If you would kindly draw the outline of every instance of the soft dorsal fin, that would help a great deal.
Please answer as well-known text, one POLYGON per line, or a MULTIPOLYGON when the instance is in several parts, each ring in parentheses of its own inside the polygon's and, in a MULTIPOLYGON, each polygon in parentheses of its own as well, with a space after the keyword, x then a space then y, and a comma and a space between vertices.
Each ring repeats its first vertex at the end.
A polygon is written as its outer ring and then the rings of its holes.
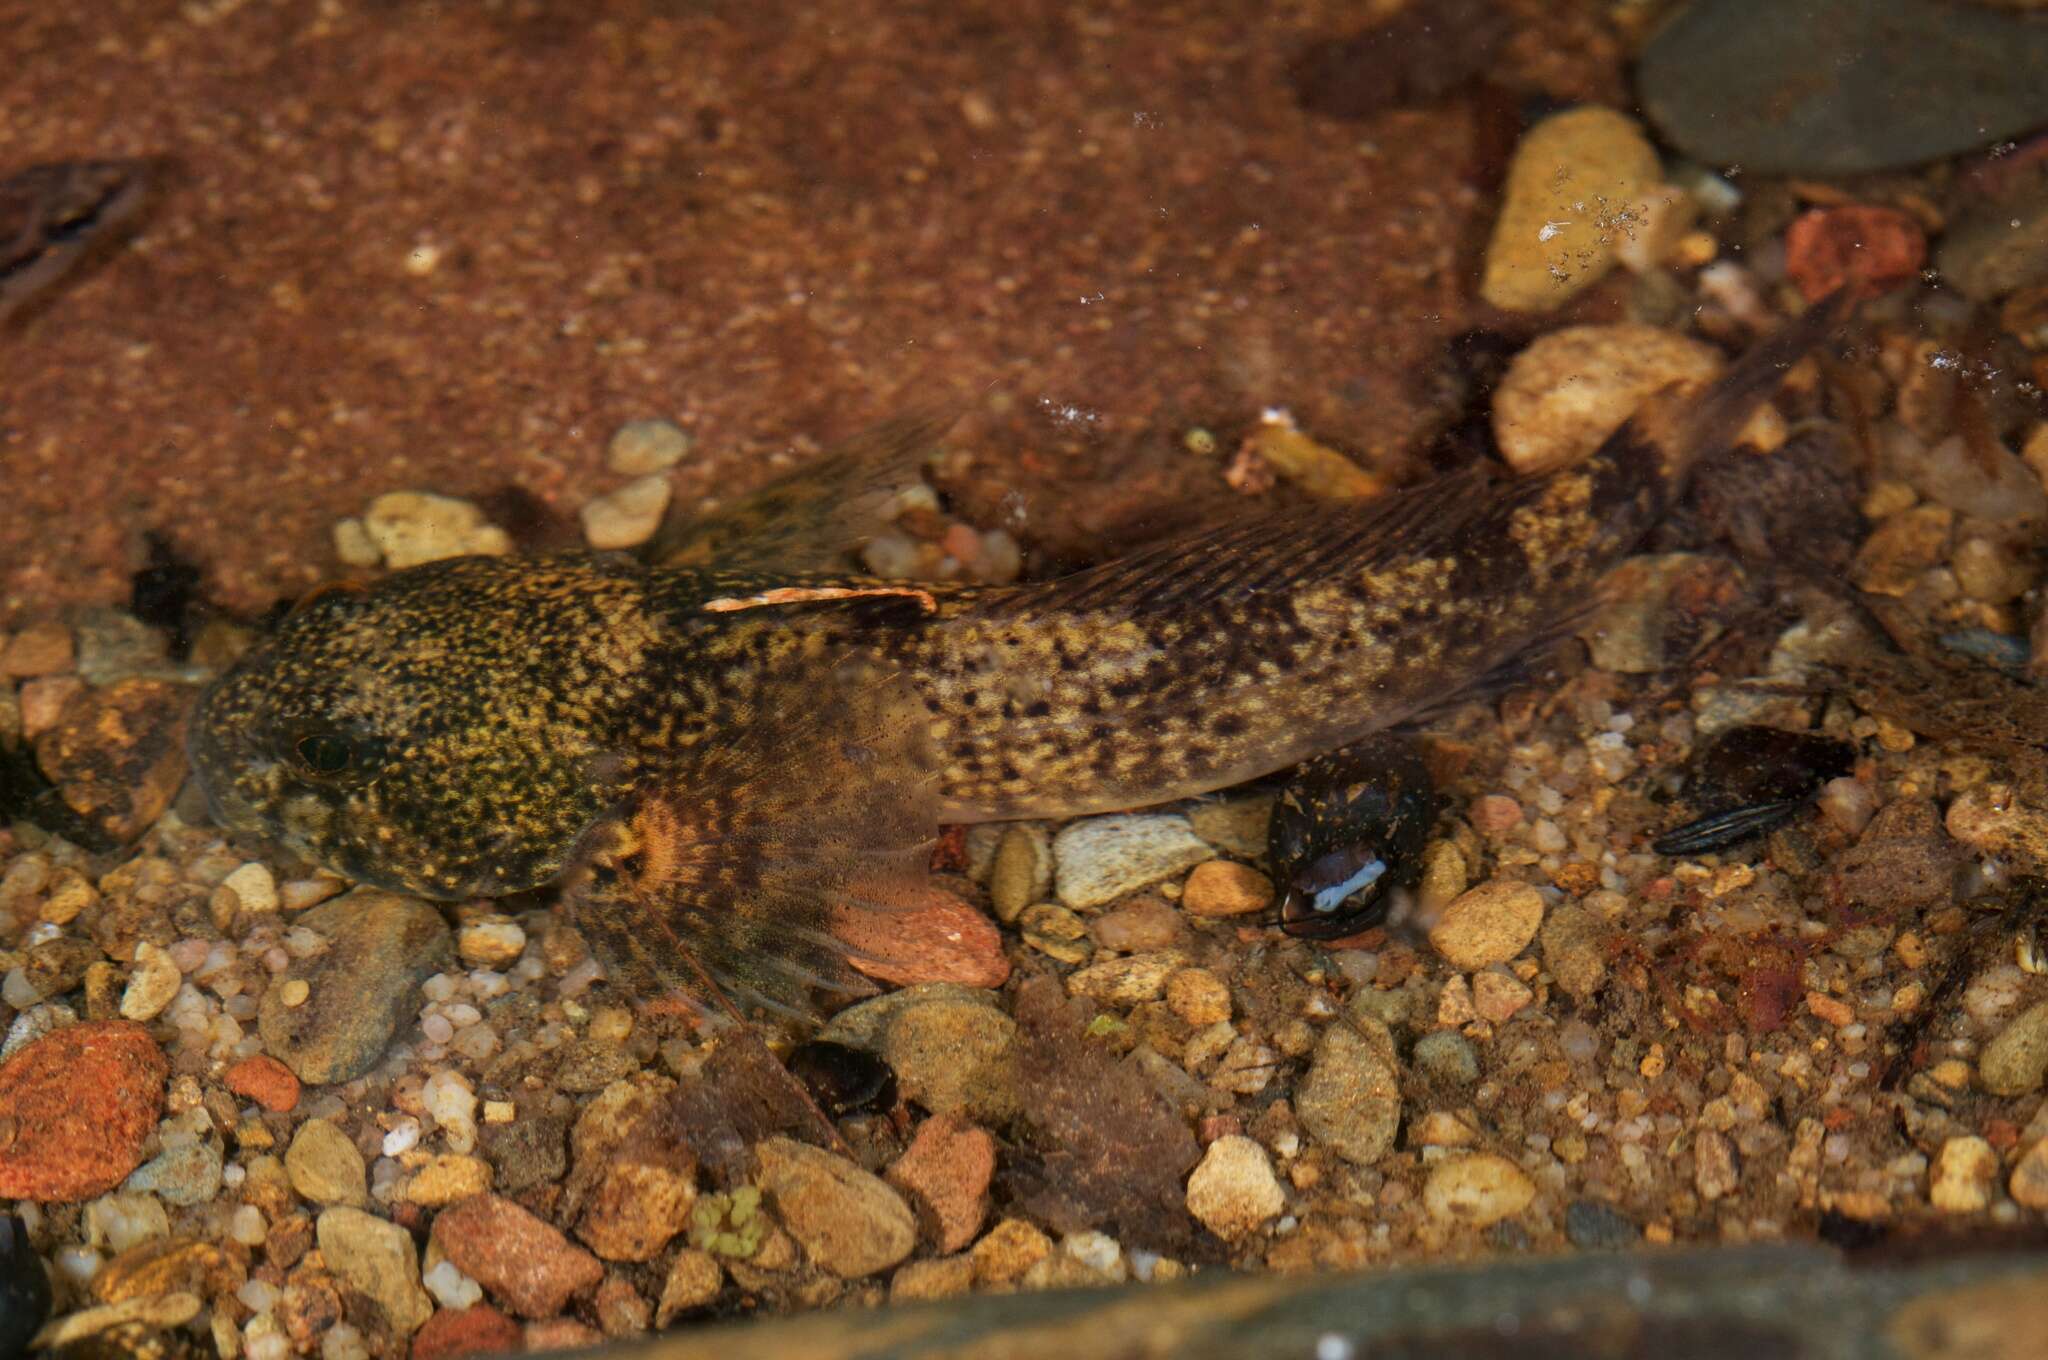
POLYGON ((647 560, 658 566, 705 567, 763 573, 790 574, 844 570, 851 554, 887 525, 887 515, 898 492, 918 481, 923 465, 958 418, 958 409, 940 406, 897 417, 847 439, 817 459, 708 516, 692 518, 674 509, 645 551, 647 560))

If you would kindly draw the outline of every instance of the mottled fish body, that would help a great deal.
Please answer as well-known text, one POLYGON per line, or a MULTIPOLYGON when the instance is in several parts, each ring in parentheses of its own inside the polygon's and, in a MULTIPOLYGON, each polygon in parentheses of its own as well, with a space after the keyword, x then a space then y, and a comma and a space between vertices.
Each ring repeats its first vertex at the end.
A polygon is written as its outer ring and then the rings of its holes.
POLYGON ((657 564, 602 553, 442 561, 311 599, 206 694, 191 742, 194 761, 219 816, 229 827, 267 834, 355 879, 444 898, 501 895, 565 877, 564 903, 622 984, 650 993, 716 982, 738 995, 781 1006, 839 973, 847 915, 897 909, 921 890, 925 848, 939 823, 1077 815, 1198 795, 1282 769, 1414 716, 1558 636, 1597 600, 1599 579, 1663 514, 1695 457, 1727 441, 1836 318, 1822 307, 1758 347, 1697 398, 1660 397, 1583 462, 1536 478, 1494 481, 1477 469, 1378 499, 1275 512, 1174 541, 1059 581, 1006 587, 915 586, 830 572, 892 475, 933 436, 925 424, 894 426, 823 465, 828 476, 777 485, 714 522, 666 528, 657 564))

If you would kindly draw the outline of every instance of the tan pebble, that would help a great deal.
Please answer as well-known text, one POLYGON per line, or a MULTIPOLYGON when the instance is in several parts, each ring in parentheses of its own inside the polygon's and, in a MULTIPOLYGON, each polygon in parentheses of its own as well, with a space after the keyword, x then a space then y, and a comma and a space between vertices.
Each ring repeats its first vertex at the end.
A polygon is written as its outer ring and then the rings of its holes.
POLYGON ((1947 1213, 1974 1213, 1989 1207, 1992 1188, 1996 1183, 2000 1167, 1998 1154, 1984 1138, 1972 1135, 1949 1137, 1937 1154, 1930 1181, 1929 1198, 1933 1207, 1947 1213))
POLYGON ((1196 866, 1186 880, 1181 905, 1189 914, 1200 917, 1224 917, 1251 914, 1267 910, 1274 902, 1275 892, 1272 882, 1263 874, 1249 866, 1225 860, 1213 860, 1196 866))
POLYGON ((1531 127, 1517 143, 1501 193, 1501 203, 1485 254, 1479 293, 1492 305, 1512 311, 1543 312, 1554 310, 1604 275, 1614 264, 1621 239, 1640 224, 1646 201, 1661 179, 1657 154, 1634 119, 1609 109, 1587 106, 1555 114, 1531 127))
POLYGON ((715 1301, 724 1284, 724 1273, 717 1259, 708 1252, 692 1248, 686 1248, 677 1252, 667 1274, 655 1315, 656 1327, 667 1327, 675 1317, 707 1307, 715 1301))
POLYGON ((1007 1218, 999 1222, 978 1240, 968 1253, 977 1281, 984 1284, 1003 1284, 1017 1281, 1033 1266, 1050 1255, 1054 1249, 1051 1240, 1037 1227, 1021 1219, 1007 1218))
POLYGON ((891 1277, 889 1298, 892 1303, 935 1300, 962 1296, 971 1291, 975 1278, 975 1267, 970 1255, 961 1254, 933 1259, 912 1261, 900 1267, 891 1277))
POLYGON ((1436 1020, 1439 1029, 1455 1029, 1471 1023, 1477 1018, 1474 1007, 1471 985, 1463 975, 1453 975, 1445 984, 1439 993, 1436 1020))
POLYGON ((337 559, 347 566, 362 568, 374 568, 382 562, 382 553, 365 528, 362 519, 355 517, 345 517, 334 524, 332 531, 332 541, 337 559))
POLYGON ((1918 494, 1909 483, 1892 480, 1881 480, 1872 484, 1860 505, 1861 511, 1866 518, 1874 522, 1911 508, 1919 499, 1918 494))
POLYGON ((75 649, 72 631, 61 623, 46 621, 31 624, 8 640, 4 649, 0 651, 0 676, 22 679, 47 676, 71 670, 74 663, 75 649))
POLYGON ((1972 598, 1992 603, 2004 603, 2017 597, 2035 585, 2034 573, 2001 544, 1982 537, 1974 537, 1964 541, 1956 548, 1951 561, 1951 567, 1963 592, 1972 598))
POLYGON ((456 1154, 435 1155, 415 1176, 405 1190, 405 1198, 411 1202, 426 1206, 441 1206, 489 1192, 493 1173, 489 1164, 476 1157, 456 1154))
POLYGON ((283 984, 280 991, 280 999, 286 1007, 295 1008, 303 1004, 308 1000, 310 993, 309 985, 305 981, 298 979, 290 979, 283 984))
POLYGON ((2036 1210, 2048 1209, 2048 1137, 2034 1143, 2015 1166, 2008 1184, 2008 1189, 2013 1199, 2023 1207, 2036 1210))
POLYGON ((1165 993, 1168 1007, 1185 1022, 1196 1027, 1204 1027, 1230 1019, 1232 1004, 1228 986, 1212 972, 1201 968, 1184 968, 1167 978, 1165 993))
POLYGON ((1422 1202, 1432 1217, 1442 1221, 1485 1226, 1523 1212, 1533 1200, 1536 1186, 1513 1162, 1494 1154, 1476 1153, 1438 1163, 1425 1184, 1422 1202))
POLYGON ((39 914, 41 920, 55 924, 67 924, 98 900, 98 893, 90 881, 75 869, 66 867, 58 872, 52 882, 39 914))
POLYGON ((1711 1130, 1702 1130, 1697 1134, 1694 1151, 1694 1184, 1702 1199, 1711 1202, 1732 1194, 1739 1188, 1740 1176, 1734 1147, 1724 1134, 1711 1130))
POLYGON ((1068 993, 1112 1005, 1129 1006, 1157 999, 1165 988, 1168 978, 1185 963, 1185 957, 1176 951, 1164 951, 1099 961, 1078 970, 1067 978, 1068 993))
POLYGON ((1892 516, 1878 525, 1859 550, 1851 571, 1851 577, 1864 592, 1890 597, 1903 597, 1911 591, 1925 570, 1946 560, 1955 514, 1945 506, 1923 505, 1892 516))
POLYGON ((482 1108, 484 1122, 490 1124, 507 1124, 515 1121, 516 1115, 516 1106, 512 1101, 484 1101, 482 1108))
POLYGON ((1543 918, 1544 906, 1540 892, 1529 884, 1497 878, 1470 889, 1446 906, 1438 923, 1428 934, 1435 952, 1462 970, 1477 970, 1513 958, 1534 938, 1543 918))
POLYGON ((1824 993, 1809 991, 1806 998, 1807 1007, 1810 1012, 1823 1021, 1838 1028, 1854 1023, 1857 1016, 1853 1007, 1837 998, 1831 997, 1824 993))
MULTIPOLYGON (((1635 323, 1566 327, 1544 335, 1514 357, 1495 394, 1492 407, 1494 435, 1506 461, 1525 476, 1567 466, 1590 454, 1646 403, 1676 384, 1688 389, 1704 387, 1722 372, 1726 362, 1712 345, 1677 332, 1635 323)), ((1768 404, 1751 417, 1736 441, 1767 451, 1781 447, 1786 437, 1784 421, 1768 404)))
POLYGON ((607 466, 612 471, 626 476, 637 477, 662 472, 674 466, 689 450, 692 441, 686 432, 669 420, 654 418, 627 422, 614 432, 607 446, 607 466))
POLYGON ((1459 1147, 1471 1145, 1476 1136, 1472 1127, 1452 1112, 1439 1110, 1428 1111, 1412 1128, 1409 1139, 1417 1146, 1459 1147))
POLYGON ((372 501, 363 518, 364 531, 381 552, 385 565, 395 570, 460 555, 503 555, 511 549, 510 539, 502 530, 486 522, 480 508, 468 501, 424 492, 406 491, 383 494, 372 501))
POLYGON ((458 953, 463 961, 473 967, 503 969, 518 961, 525 949, 527 938, 524 930, 517 922, 505 917, 492 917, 463 927, 457 938, 458 953))
POLYGON ((141 1022, 153 1019, 169 1005, 182 984, 182 975, 166 950, 147 942, 136 945, 136 964, 121 1000, 119 1009, 122 1019, 141 1022))
POLYGON ((281 901, 272 871, 260 862, 250 861, 242 864, 224 878, 221 885, 233 891, 241 911, 254 914, 270 913, 278 910, 281 901))
POLYGON ((1285 1194, 1273 1172, 1268 1152, 1256 1142, 1241 1135, 1228 1135, 1212 1141, 1186 1184, 1185 1203, 1189 1213, 1218 1236, 1229 1242, 1244 1237, 1279 1215, 1285 1206, 1285 1194))
POLYGON ((1478 973, 1472 978, 1473 1006, 1480 1018, 1495 1024, 1503 1023, 1529 1004, 1535 998, 1530 988, 1512 975, 1489 970, 1478 973))
POLYGON ((991 904, 998 919, 1006 923, 1015 922, 1027 906, 1044 899, 1051 888, 1054 864, 1050 838, 1043 828, 1032 824, 1021 824, 1006 829, 997 845, 988 880, 991 904))
POLYGON ((656 473, 641 477, 609 493, 585 503, 579 512, 586 542, 593 548, 602 551, 635 548, 650 540, 659 527, 670 500, 672 490, 666 474, 656 473))

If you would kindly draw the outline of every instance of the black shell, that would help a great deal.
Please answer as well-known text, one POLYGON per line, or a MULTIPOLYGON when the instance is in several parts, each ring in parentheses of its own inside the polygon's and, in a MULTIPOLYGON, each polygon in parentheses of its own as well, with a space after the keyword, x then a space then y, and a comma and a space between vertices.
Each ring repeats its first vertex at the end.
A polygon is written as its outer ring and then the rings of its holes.
POLYGON ((895 1105, 897 1090, 896 1076, 887 1062, 875 1054, 827 1040, 811 1040, 791 1050, 784 1064, 824 1111, 835 1118, 849 1114, 885 1110, 895 1105))
POLYGON ((18 1217, 0 1214, 0 1360, 12 1360, 27 1353, 29 1341, 41 1328, 51 1309, 52 1293, 49 1280, 39 1255, 29 1243, 26 1227, 18 1217))
POLYGON ((1313 939, 1335 938, 1362 931, 1385 917, 1391 888, 1411 883, 1419 876, 1422 850, 1436 814, 1437 801, 1432 779, 1412 739, 1381 733, 1305 763, 1294 772, 1275 805, 1268 836, 1268 858, 1279 886, 1279 923, 1286 934, 1313 939), (1365 880, 1346 895, 1336 896, 1346 881, 1365 880))
POLYGON ((1847 775, 1854 766, 1855 748, 1849 743, 1812 733, 1793 732, 1761 726, 1732 727, 1699 750, 1688 763, 1685 799, 1695 818, 1655 839, 1652 849, 1663 855, 1688 855, 1712 852, 1767 832, 1791 820, 1828 780, 1847 775))

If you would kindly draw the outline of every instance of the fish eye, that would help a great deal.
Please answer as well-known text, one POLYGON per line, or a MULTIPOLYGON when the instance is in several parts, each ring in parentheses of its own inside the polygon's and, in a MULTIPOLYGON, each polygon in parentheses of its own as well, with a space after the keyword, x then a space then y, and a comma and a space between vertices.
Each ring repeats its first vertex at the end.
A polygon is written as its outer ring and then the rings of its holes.
POLYGON ((293 750, 304 771, 315 776, 334 777, 346 773, 358 763, 358 753, 352 743, 341 735, 329 732, 322 732, 299 737, 294 744, 293 750))

